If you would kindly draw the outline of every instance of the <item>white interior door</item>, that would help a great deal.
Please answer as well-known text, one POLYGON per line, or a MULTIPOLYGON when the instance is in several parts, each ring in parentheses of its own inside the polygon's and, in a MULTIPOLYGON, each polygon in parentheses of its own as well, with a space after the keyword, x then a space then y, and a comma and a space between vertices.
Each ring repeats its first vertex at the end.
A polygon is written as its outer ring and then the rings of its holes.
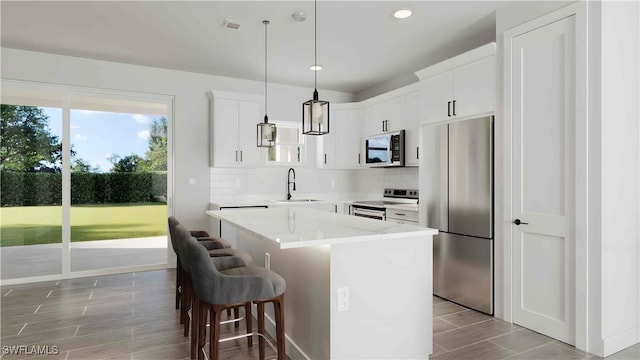
POLYGON ((513 199, 513 317, 515 323, 571 344, 575 344, 575 238, 574 233, 575 175, 575 113, 575 52, 574 15, 512 38, 512 82, 513 199))

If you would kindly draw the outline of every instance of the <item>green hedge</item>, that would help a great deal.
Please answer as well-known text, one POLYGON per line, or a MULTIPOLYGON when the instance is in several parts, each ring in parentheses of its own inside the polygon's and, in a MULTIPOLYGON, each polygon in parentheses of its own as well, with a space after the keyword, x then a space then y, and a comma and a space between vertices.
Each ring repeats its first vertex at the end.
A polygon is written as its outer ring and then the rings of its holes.
MULTIPOLYGON (((156 197, 162 196, 166 197, 167 181, 167 176, 165 172, 145 172, 141 173, 71 173, 71 204, 111 203, 134 203, 155 201, 156 197)), ((5 171, 0 171, 0 202, 2 206, 20 206, 53 205, 61 204, 62 194, 62 178, 60 173, 36 173, 5 171)))

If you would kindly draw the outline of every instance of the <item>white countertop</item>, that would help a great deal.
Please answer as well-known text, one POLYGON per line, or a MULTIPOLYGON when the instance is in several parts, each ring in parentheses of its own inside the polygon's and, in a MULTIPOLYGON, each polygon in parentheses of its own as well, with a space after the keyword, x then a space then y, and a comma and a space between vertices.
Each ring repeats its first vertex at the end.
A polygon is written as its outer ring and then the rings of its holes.
POLYGON ((260 208, 236 210, 232 209, 218 210, 210 210, 206 213, 213 217, 230 223, 260 238, 275 242, 283 249, 375 240, 392 239, 420 236, 431 236, 437 234, 438 230, 427 228, 369 219, 365 218, 317 210, 293 207, 268 208, 260 208))
POLYGON ((282 207, 278 208, 270 208, 210 210, 206 213, 213 217, 230 223, 260 238, 269 240, 278 243, 282 249, 374 240, 391 239, 437 234, 438 230, 416 226, 400 224, 317 210, 293 207, 282 207))

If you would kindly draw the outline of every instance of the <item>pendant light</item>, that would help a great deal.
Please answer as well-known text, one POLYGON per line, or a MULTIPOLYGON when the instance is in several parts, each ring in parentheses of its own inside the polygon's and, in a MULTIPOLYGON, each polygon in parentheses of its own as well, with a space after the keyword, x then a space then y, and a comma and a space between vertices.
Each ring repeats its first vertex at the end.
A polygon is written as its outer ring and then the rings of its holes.
MULTIPOLYGON (((312 99, 303 103, 303 122, 302 126, 303 134, 310 135, 323 135, 329 133, 329 102, 327 101, 319 100, 317 88, 317 71, 314 71, 314 90, 312 99)), ((317 0, 314 3, 314 66, 317 66, 317 0)))
POLYGON ((268 122, 267 107, 267 26, 270 22, 267 20, 263 20, 263 24, 265 25, 265 90, 265 99, 264 103, 265 109, 265 113, 263 121, 257 124, 257 147, 271 147, 275 146, 276 132, 276 125, 268 122))

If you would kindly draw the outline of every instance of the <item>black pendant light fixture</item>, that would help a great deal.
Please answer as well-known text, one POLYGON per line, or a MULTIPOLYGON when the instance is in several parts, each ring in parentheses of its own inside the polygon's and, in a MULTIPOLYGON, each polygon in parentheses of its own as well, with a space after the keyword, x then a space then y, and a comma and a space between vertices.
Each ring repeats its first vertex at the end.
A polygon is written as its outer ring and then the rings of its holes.
POLYGON ((263 20, 263 24, 265 25, 265 89, 265 100, 264 104, 265 108, 265 113, 263 121, 257 124, 257 147, 271 147, 275 146, 276 134, 276 125, 268 122, 267 107, 267 25, 270 23, 269 20, 263 20))
POLYGON ((317 73, 318 69, 317 56, 317 0, 315 0, 314 3, 314 83, 314 90, 312 99, 303 103, 303 122, 302 126, 303 134, 310 135, 323 135, 329 133, 329 102, 327 101, 319 100, 317 88, 317 73))

